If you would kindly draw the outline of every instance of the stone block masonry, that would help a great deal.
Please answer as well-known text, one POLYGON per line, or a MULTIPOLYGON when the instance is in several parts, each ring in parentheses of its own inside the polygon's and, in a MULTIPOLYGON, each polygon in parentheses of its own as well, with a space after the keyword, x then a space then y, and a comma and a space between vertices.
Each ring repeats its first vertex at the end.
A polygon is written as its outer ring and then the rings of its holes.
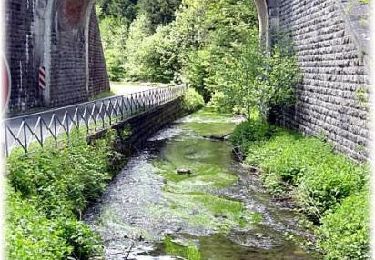
MULTIPOLYGON (((116 130, 118 138, 115 149, 123 154, 128 155, 132 154, 132 153, 142 149, 144 145, 150 137, 158 132, 158 131, 171 124, 176 120, 188 114, 186 110, 183 107, 183 102, 181 97, 174 100, 143 113, 129 118, 119 123, 112 126, 111 128, 116 130), (129 134, 125 136, 123 134, 124 131, 129 131, 129 134)), ((104 137, 108 130, 106 129, 88 137, 88 142, 90 143, 100 138, 104 137)))
POLYGON ((357 42, 352 30, 348 25, 347 17, 340 10, 340 1, 332 0, 313 0, 309 1, 293 0, 280 0, 278 4, 278 33, 289 35, 295 50, 303 76, 303 81, 297 88, 297 104, 289 109, 284 109, 279 119, 280 123, 298 130, 306 134, 323 136, 334 145, 337 150, 342 152, 357 160, 366 160, 368 156, 367 144, 369 139, 368 123, 369 119, 369 80, 366 62, 366 52, 357 42))
POLYGON ((10 68, 12 81, 12 86, 9 107, 9 112, 27 111, 31 108, 46 106, 48 107, 66 105, 84 101, 101 92, 109 89, 109 83, 105 66, 105 62, 94 4, 95 0, 84 0, 80 1, 72 0, 6 0, 6 58, 10 68), (46 70, 46 89, 38 86, 38 70, 42 65, 46 70))

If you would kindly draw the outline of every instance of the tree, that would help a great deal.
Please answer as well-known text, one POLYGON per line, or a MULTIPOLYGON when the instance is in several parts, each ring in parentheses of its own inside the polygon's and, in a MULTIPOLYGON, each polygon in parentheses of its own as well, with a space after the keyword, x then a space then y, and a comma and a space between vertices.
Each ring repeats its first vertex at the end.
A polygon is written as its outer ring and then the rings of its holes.
POLYGON ((137 0, 97 0, 97 6, 101 11, 102 12, 98 13, 100 19, 101 19, 108 16, 113 16, 117 18, 120 18, 127 21, 128 25, 136 18, 137 14, 137 0))
POLYGON ((155 32, 158 25, 167 25, 175 19, 175 13, 181 3, 181 0, 140 0, 138 4, 139 12, 142 15, 147 15, 151 23, 151 29, 155 32))

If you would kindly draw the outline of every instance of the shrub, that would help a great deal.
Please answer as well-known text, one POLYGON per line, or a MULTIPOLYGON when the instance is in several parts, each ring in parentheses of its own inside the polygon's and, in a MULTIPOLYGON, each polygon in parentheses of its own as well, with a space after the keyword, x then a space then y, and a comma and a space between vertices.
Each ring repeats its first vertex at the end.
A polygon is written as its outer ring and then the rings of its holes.
MULTIPOLYGON (((261 177, 266 187, 273 193, 279 195, 292 195, 301 208, 316 224, 321 223, 322 225, 318 230, 319 247, 325 251, 327 259, 363 259, 368 258, 369 247, 368 242, 369 231, 368 224, 368 192, 359 192, 367 185, 369 176, 369 169, 367 164, 359 164, 342 155, 334 153, 332 147, 324 141, 314 137, 303 137, 302 135, 285 130, 278 129, 269 140, 252 135, 245 137, 251 141, 248 147, 247 162, 261 168, 261 177)), ((256 127, 246 132, 258 131, 256 127)), ((241 131, 244 126, 239 126, 237 131, 241 131)))
POLYGON ((258 120, 249 120, 251 121, 246 121, 238 125, 234 131, 230 138, 231 143, 235 146, 240 148, 243 153, 247 152, 249 147, 255 142, 260 142, 269 139, 272 135, 272 133, 277 129, 274 127, 269 125, 258 120))
POLYGON ((103 43, 103 47, 106 60, 107 70, 110 80, 117 81, 122 80, 125 76, 125 72, 124 65, 126 61, 125 48, 126 40, 128 32, 128 28, 127 21, 123 19, 110 16, 106 16, 105 18, 100 19, 100 25, 101 38, 103 43))
POLYGON ((188 88, 186 92, 183 97, 183 108, 187 111, 185 112, 191 113, 196 111, 203 107, 205 104, 203 98, 196 90, 192 88, 188 88))
POLYGON ((110 150, 105 140, 100 140, 93 146, 87 144, 85 136, 80 134, 76 134, 71 136, 69 145, 57 148, 52 145, 42 148, 36 148, 28 153, 12 153, 8 160, 8 179, 11 185, 16 191, 21 193, 23 197, 28 198, 37 197, 39 206, 50 216, 59 215, 67 215, 65 216, 79 215, 84 209, 88 202, 96 199, 105 188, 105 184, 111 179, 111 175, 108 171, 107 161, 110 154, 110 150))
POLYGON ((370 259, 369 236, 370 230, 369 193, 367 189, 358 194, 354 194, 344 200, 340 206, 322 218, 322 225, 318 230, 319 239, 318 244, 319 247, 326 252, 326 259, 370 259))
POLYGON ((174 27, 166 26, 162 26, 157 29, 156 33, 151 34, 148 27, 149 20, 146 16, 142 15, 134 21, 129 30, 129 37, 127 41, 127 61, 125 67, 128 78, 132 80, 137 80, 157 82, 168 83, 177 78, 180 66, 178 60, 178 49, 173 37, 171 35, 171 31, 174 27))
POLYGON ((296 197, 299 203, 307 214, 317 219, 318 219, 328 210, 334 207, 344 199, 349 196, 361 190, 366 180, 367 171, 366 167, 357 164, 351 161, 347 158, 341 155, 329 155, 324 158, 320 157, 321 162, 316 164, 308 169, 301 179, 296 190, 296 197))
POLYGON ((89 202, 93 202, 104 190, 107 182, 112 178, 113 172, 111 172, 112 167, 108 163, 113 155, 110 145, 113 141, 113 135, 109 135, 106 139, 96 141, 94 145, 88 145, 84 134, 78 133, 71 133, 69 144, 64 141, 60 142, 57 147, 53 144, 46 144, 44 148, 34 147, 25 155, 22 151, 13 151, 7 162, 8 180, 15 192, 8 195, 9 211, 7 215, 8 241, 8 255, 15 256, 29 253, 36 257, 26 258, 10 258, 14 259, 65 259, 69 254, 80 259, 87 259, 92 255, 102 254, 100 239, 84 224, 78 221, 89 202), (35 241, 34 245, 30 245, 31 241, 35 241), (57 256, 49 258, 49 254, 53 255, 57 256))
POLYGON ((323 213, 338 203, 344 198, 358 191, 365 183, 368 170, 365 166, 357 164, 344 156, 333 153, 332 148, 330 145, 314 137, 304 137, 298 134, 285 131, 280 131, 267 142, 249 145, 247 162, 259 166, 263 172, 262 177, 266 186, 274 193, 279 195, 289 190, 291 185, 296 186, 294 194, 297 201, 306 213, 316 221, 321 217, 323 213))
POLYGON ((70 254, 73 250, 72 246, 68 245, 63 237, 63 229, 56 221, 48 219, 45 215, 40 213, 30 201, 21 199, 20 194, 12 191, 7 193, 6 230, 6 248, 7 258, 12 259, 47 259, 45 260, 65 259, 65 256, 70 254))

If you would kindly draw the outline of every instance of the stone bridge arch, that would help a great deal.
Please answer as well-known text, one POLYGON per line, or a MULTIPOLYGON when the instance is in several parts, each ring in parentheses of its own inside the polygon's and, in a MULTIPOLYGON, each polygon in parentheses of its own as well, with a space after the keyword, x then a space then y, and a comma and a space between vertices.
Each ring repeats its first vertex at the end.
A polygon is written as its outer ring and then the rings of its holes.
POLYGON ((8 109, 12 111, 23 111, 33 107, 44 106, 59 106, 86 101, 92 96, 109 88, 108 80, 98 24, 94 6, 95 0, 31 0, 27 1, 21 0, 7 0, 6 11, 6 56, 11 69, 12 81, 12 90, 10 103, 8 109), (46 84, 45 90, 39 86, 39 67, 44 67, 46 74, 44 80, 46 84))
POLYGON ((273 40, 273 34, 279 30, 279 0, 254 0, 258 15, 259 31, 259 37, 262 48, 269 49, 272 44, 273 40))

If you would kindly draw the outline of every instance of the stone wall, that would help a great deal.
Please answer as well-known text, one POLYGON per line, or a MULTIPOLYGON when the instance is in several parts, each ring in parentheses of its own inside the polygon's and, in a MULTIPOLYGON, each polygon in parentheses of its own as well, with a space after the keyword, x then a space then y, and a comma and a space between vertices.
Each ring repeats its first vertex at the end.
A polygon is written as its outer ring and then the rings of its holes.
POLYGON ((278 34, 289 35, 295 50, 303 76, 303 81, 297 88, 297 104, 289 109, 284 109, 278 121, 282 124, 296 129, 306 134, 313 135, 323 135, 340 151, 358 160, 363 160, 368 157, 367 144, 369 137, 368 123, 369 117, 369 80, 366 62, 367 58, 365 50, 359 45, 352 28, 341 8, 340 2, 335 0, 313 0, 309 1, 293 0, 280 0, 277 6, 273 8, 273 12, 277 7, 278 15, 278 34))
POLYGON ((88 55, 89 73, 89 80, 88 84, 89 96, 92 97, 100 93, 109 89, 109 82, 107 73, 105 60, 104 55, 99 28, 98 20, 95 12, 95 8, 93 8, 90 19, 89 28, 89 34, 88 49, 89 57, 88 55))
MULTIPOLYGON (((187 114, 182 105, 182 98, 177 98, 177 99, 138 115, 131 117, 124 121, 112 126, 117 132, 118 139, 116 147, 116 150, 124 154, 129 154, 138 150, 140 150, 150 137, 162 129, 176 120, 187 114), (129 131, 130 134, 126 136, 122 135, 124 131, 129 131)), ((88 141, 89 143, 99 138, 103 138, 108 130, 104 130, 88 137, 88 141)))
POLYGON ((86 61, 85 16, 88 4, 88 0, 79 1, 81 4, 72 10, 70 9, 68 0, 56 1, 55 13, 52 20, 52 31, 51 38, 46 40, 51 40, 51 54, 50 63, 47 69, 52 72, 48 83, 50 87, 49 100, 49 105, 54 107, 68 104, 72 104, 85 101, 88 99, 86 91, 86 61))
POLYGON ((47 106, 59 106, 86 101, 92 96, 110 88, 106 71, 105 63, 96 16, 94 10, 94 0, 84 0, 80 1, 72 0, 6 0, 6 8, 5 12, 6 18, 6 59, 10 68, 12 83, 11 95, 8 107, 10 112, 30 111, 31 108, 47 106), (40 88, 38 82, 38 69, 43 66, 46 70, 46 89, 40 88))
POLYGON ((24 110, 29 107, 34 107, 41 104, 41 94, 37 86, 36 79, 37 74, 34 68, 35 62, 32 26, 34 22, 34 13, 35 4, 33 1, 9 0, 7 2, 5 13, 5 22, 6 32, 5 36, 6 46, 6 58, 11 71, 11 80, 12 84, 11 93, 11 98, 8 107, 19 110, 24 110))

